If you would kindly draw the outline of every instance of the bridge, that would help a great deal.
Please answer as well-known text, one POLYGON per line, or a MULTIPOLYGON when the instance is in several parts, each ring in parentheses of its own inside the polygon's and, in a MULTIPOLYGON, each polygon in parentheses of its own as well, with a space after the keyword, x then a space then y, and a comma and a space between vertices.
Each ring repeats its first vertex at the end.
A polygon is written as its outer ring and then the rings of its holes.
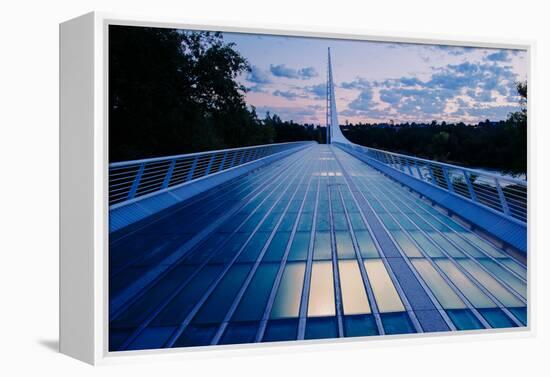
POLYGON ((110 164, 109 327, 111 351, 397 334, 520 327, 527 325, 527 182, 480 171, 356 145, 347 140, 339 128, 329 50, 327 89, 327 145, 310 142, 282 143, 116 163, 110 164))

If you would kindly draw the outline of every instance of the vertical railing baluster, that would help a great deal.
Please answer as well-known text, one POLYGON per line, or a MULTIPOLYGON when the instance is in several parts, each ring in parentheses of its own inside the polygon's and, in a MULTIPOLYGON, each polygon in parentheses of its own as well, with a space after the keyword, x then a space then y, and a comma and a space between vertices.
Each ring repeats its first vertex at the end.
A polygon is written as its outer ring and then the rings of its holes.
POLYGON ((162 188, 167 188, 169 185, 176 163, 176 159, 173 159, 170 164, 167 172, 162 185, 162 188))
POLYGON ((213 153, 211 156, 211 157, 207 166, 207 168, 204 175, 205 176, 209 175, 211 168, 214 162, 216 157, 217 157, 217 154, 213 153))
POLYGON ((454 188, 452 183, 449 177, 449 173, 447 167, 443 166, 442 165, 442 169, 445 181, 450 192, 454 192, 454 188))
POLYGON ((499 197, 503 212, 507 215, 510 215, 510 210, 501 186, 499 180, 496 178, 494 178, 496 187, 499 197))
POLYGON ((194 172, 196 168, 198 161, 200 157, 201 156, 196 156, 193 161, 192 164, 192 165, 188 173, 188 175, 186 181, 189 181, 193 179, 194 172))
POLYGON ((438 186, 436 181, 435 176, 433 172, 432 166, 433 165, 429 164, 427 165, 428 169, 432 182, 433 185, 438 186))
POLYGON ((418 173, 419 179, 424 180, 424 178, 422 174, 419 166, 417 160, 414 160, 414 164, 418 173))
POLYGON ((229 152, 224 152, 222 160, 220 164, 220 166, 218 170, 218 172, 224 170, 224 165, 226 161, 228 153, 229 152))
POLYGON ((135 197, 137 191, 145 168, 145 163, 141 163, 135 178, 129 191, 127 199, 131 199, 135 197))
POLYGON ((236 159, 238 152, 239 151, 232 151, 233 155, 231 161, 230 168, 235 166, 236 159))
POLYGON ((470 195, 471 199, 476 202, 477 202, 477 197, 474 190, 473 185, 470 179, 470 175, 465 169, 463 172, 467 185, 470 195))

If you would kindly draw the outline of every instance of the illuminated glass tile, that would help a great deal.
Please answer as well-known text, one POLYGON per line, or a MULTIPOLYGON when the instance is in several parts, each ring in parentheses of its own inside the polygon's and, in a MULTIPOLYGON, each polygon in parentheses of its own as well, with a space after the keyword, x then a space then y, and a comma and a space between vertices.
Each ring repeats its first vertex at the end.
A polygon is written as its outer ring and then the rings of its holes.
POLYGON ((422 278, 426 283, 444 309, 461 309, 466 308, 466 306, 456 293, 452 289, 448 284, 431 264, 427 259, 412 259, 411 261, 416 270, 418 271, 422 278))
POLYGON ((527 294, 527 284, 514 275, 492 260, 483 258, 478 260, 482 265, 501 280, 507 284, 524 298, 526 298, 527 294))
POLYGON ((496 304, 461 271, 453 264, 453 262, 447 259, 438 259, 434 261, 445 273, 449 278, 460 290, 472 304, 475 308, 491 308, 496 307, 496 304))
POLYGON ((338 262, 340 280, 343 302, 343 310, 345 315, 362 314, 367 314, 371 312, 371 310, 362 277, 356 260, 345 260, 338 262))
POLYGON ((314 254, 313 256, 315 260, 326 260, 332 258, 331 239, 329 232, 316 232, 315 237, 314 250, 314 254))
POLYGON ((369 232, 367 231, 356 231, 355 234, 357 241, 361 254, 365 258, 379 258, 380 256, 377 250, 373 240, 369 232))
POLYGON ((409 233, 418 244, 423 251, 430 257, 443 257, 444 255, 434 244, 430 242, 426 236, 419 231, 410 231, 409 233))
POLYGON ((453 233, 448 233, 447 236, 465 252, 469 255, 476 258, 485 256, 478 250, 478 249, 471 245, 463 239, 457 234, 453 233))
POLYGON ((275 319, 280 318, 297 317, 299 313, 300 303, 304 277, 305 263, 300 262, 296 263, 287 263, 282 277, 271 312, 270 316, 275 319))
POLYGON ((313 217, 313 213, 302 213, 298 224, 297 231, 310 231, 311 229, 313 217))
POLYGON ((523 325, 527 325, 527 307, 521 307, 517 308, 509 308, 508 309, 523 325))
POLYGON ((489 256, 491 256, 495 258, 501 258, 506 256, 506 255, 490 244, 486 241, 482 239, 477 235, 473 233, 465 233, 464 236, 473 243, 479 248, 486 252, 489 256))
POLYGON ((334 290, 332 262, 328 261, 313 262, 308 305, 308 317, 325 316, 331 316, 335 314, 334 290))
POLYGON ((513 295, 494 278, 486 272, 481 269, 481 267, 471 260, 459 260, 459 263, 470 273, 505 306, 512 307, 520 307, 526 305, 513 295))
POLYGON ((527 279, 527 271, 526 267, 523 266, 510 258, 505 258, 507 259, 500 259, 499 262, 518 274, 525 279, 527 279))
POLYGON ((309 248, 310 236, 310 232, 296 232, 293 239, 289 252, 288 261, 305 261, 307 258, 309 248))
POLYGON ((350 233, 346 231, 335 231, 336 240, 337 254, 340 259, 347 259, 356 257, 350 233))
POLYGON ((372 287, 379 311, 382 313, 387 312, 396 312, 405 310, 398 293, 381 259, 370 259, 363 262, 372 287))
POLYGON ((440 234, 435 231, 433 231, 428 233, 430 237, 431 238, 432 238, 437 245, 449 255, 454 258, 458 258, 465 257, 467 256, 463 253, 440 234))
POLYGON ((406 237, 405 233, 402 231, 392 231, 391 233, 396 241, 404 252, 408 257, 422 257, 422 254, 418 248, 410 239, 406 237))

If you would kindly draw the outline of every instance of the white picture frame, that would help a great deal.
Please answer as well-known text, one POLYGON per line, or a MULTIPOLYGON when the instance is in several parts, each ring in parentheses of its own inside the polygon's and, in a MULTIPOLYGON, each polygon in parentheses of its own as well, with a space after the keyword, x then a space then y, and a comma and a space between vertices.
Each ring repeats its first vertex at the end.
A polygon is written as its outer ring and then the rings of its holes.
MULTIPOLYGON (((414 342, 457 341, 461 339, 475 340, 484 337, 517 337, 532 336, 534 323, 533 262, 536 252, 529 241, 528 276, 528 324, 526 328, 450 334, 417 334, 413 337, 405 335, 386 337, 289 342, 280 344, 249 344, 245 345, 116 352, 108 351, 108 208, 108 131, 107 93, 108 81, 107 52, 107 29, 109 24, 179 28, 183 29, 334 38, 497 48, 522 49, 527 51, 529 64, 528 81, 533 82, 532 57, 535 46, 534 41, 443 38, 434 35, 408 34, 392 34, 340 29, 230 23, 226 22, 212 23, 166 18, 153 18, 94 12, 60 23, 60 352, 90 364, 103 364, 149 358, 180 358, 197 354, 209 356, 237 352, 293 352, 296 348, 305 349, 318 347, 322 344, 333 347, 368 347, 387 342, 414 342)), ((528 122, 530 148, 533 138, 533 126, 531 116, 528 122)), ((533 204, 530 200, 528 214, 531 220, 533 204)), ((533 189, 529 186, 530 198, 533 189)), ((531 100, 528 105, 531 114, 531 100)), ((529 96, 533 93, 530 85, 529 96)))

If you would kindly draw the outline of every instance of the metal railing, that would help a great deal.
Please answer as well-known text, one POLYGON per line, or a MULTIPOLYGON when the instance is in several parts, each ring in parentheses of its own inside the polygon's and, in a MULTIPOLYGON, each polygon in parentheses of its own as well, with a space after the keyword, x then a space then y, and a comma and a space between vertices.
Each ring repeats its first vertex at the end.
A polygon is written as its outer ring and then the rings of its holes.
POLYGON ((455 194, 481 205, 488 207, 523 222, 527 222, 527 182, 522 180, 502 176, 481 171, 390 152, 362 146, 356 144, 339 142, 334 143, 346 149, 357 151, 368 157, 408 175, 455 194))
POLYGON ((130 200, 161 190, 186 183, 253 161, 284 151, 306 145, 315 142, 290 142, 286 143, 271 144, 196 153, 129 161, 119 162, 109 164, 109 202, 110 206, 130 200))

